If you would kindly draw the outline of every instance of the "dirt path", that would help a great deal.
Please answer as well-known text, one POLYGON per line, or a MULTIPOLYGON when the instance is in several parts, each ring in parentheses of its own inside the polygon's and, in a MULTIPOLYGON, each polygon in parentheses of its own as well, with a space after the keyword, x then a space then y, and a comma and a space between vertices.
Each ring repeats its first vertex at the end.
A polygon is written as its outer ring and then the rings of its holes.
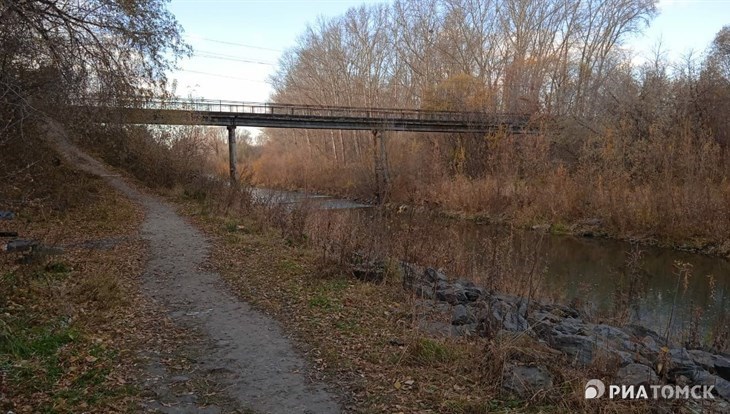
MULTIPOLYGON (((178 215, 171 206, 155 197, 137 190, 69 142, 61 126, 50 121, 48 133, 61 153, 79 168, 105 178, 111 186, 142 206, 146 212, 141 235, 149 243, 151 258, 145 270, 143 288, 153 300, 158 301, 169 311, 169 315, 176 323, 189 328, 203 340, 197 340, 198 356, 194 370, 199 372, 218 373, 215 377, 226 390, 228 395, 244 408, 264 413, 309 413, 324 414, 341 412, 335 398, 322 384, 310 382, 307 376, 307 364, 297 353, 277 322, 255 310, 228 292, 219 275, 202 269, 211 246, 202 234, 178 215)), ((187 380, 188 376, 177 373, 175 378, 158 364, 149 368, 157 398, 149 402, 147 408, 167 413, 221 412, 219 407, 199 406, 198 398, 176 398, 168 390, 175 381, 187 380)))

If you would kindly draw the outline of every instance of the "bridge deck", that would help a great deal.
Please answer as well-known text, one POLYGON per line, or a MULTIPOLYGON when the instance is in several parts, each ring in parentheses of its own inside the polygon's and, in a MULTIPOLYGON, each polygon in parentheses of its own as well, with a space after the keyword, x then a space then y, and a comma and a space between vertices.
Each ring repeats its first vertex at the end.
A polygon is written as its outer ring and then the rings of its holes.
POLYGON ((326 106, 214 101, 152 101, 141 105, 110 108, 101 115, 103 121, 110 122, 141 124, 238 126, 282 128, 369 130, 413 131, 426 132, 486 132, 498 130, 506 130, 515 133, 527 132, 529 117, 521 114, 500 114, 496 113, 410 110, 379 108, 334 107, 326 106))

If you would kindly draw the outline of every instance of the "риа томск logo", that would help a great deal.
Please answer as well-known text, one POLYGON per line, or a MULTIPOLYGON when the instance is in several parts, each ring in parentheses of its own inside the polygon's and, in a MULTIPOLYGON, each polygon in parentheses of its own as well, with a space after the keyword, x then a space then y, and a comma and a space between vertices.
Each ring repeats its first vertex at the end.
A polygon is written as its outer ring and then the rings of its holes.
POLYGON ((605 387, 604 383, 600 380, 596 379, 593 379, 588 381, 585 387, 585 399, 592 399, 599 398, 603 396, 605 392, 605 387))
POLYGON ((608 389, 607 398, 612 399, 714 399, 712 392, 715 385, 697 385, 693 386, 667 385, 617 385, 611 384, 607 388, 603 381, 596 379, 591 379, 586 384, 584 388, 584 395, 586 399, 598 399, 604 396, 608 389))

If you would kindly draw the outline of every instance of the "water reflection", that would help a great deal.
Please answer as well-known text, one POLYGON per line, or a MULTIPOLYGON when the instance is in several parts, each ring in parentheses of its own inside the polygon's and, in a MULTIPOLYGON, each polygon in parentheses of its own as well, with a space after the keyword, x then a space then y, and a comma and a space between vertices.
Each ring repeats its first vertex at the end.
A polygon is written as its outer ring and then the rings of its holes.
POLYGON ((330 223, 323 227, 333 229, 332 220, 339 221, 339 228, 348 230, 326 236, 351 238, 362 247, 383 254, 416 261, 423 265, 442 268, 453 277, 464 277, 486 286, 496 277, 503 277, 501 287, 524 293, 532 292, 537 296, 576 304, 593 313, 596 318, 611 318, 623 313, 630 322, 639 323, 664 335, 668 328, 676 335, 687 332, 694 318, 704 336, 698 339, 706 341, 710 328, 723 318, 730 287, 730 262, 724 259, 668 249, 644 246, 640 247, 641 257, 635 270, 633 288, 634 298, 626 298, 626 287, 631 284, 630 256, 637 248, 628 243, 610 240, 551 235, 499 226, 449 219, 422 213, 383 213, 349 201, 294 193, 260 190, 260 197, 278 197, 280 202, 295 203, 309 202, 319 211, 314 211, 315 220, 330 223), (680 263, 692 270, 688 279, 678 277, 680 263), (532 273, 540 274, 539 283, 530 279, 530 285, 526 286, 527 276, 532 273))
POLYGON ((249 189, 254 200, 261 203, 287 204, 292 206, 306 204, 315 209, 321 209, 325 210, 336 209, 347 209, 368 208, 372 206, 348 200, 334 198, 329 196, 312 193, 285 191, 254 187, 249 189))
POLYGON ((687 334, 694 317, 701 331, 706 334, 719 318, 723 318, 730 284, 730 263, 724 259, 654 247, 637 247, 627 243, 609 240, 550 235, 492 225, 486 225, 425 215, 381 214, 371 210, 345 211, 318 214, 336 215, 357 229, 359 238, 380 245, 367 247, 380 253, 417 260, 424 265, 443 267, 451 276, 471 279, 482 285, 499 266, 505 277, 512 277, 502 287, 513 288, 513 293, 527 294, 526 283, 530 272, 540 273, 540 282, 532 290, 536 296, 577 304, 597 317, 609 320, 622 314, 628 318, 623 321, 639 323, 664 335, 668 328, 673 335, 687 334), (628 258, 637 248, 642 253, 634 271, 634 286, 630 288, 632 274, 628 258), (680 277, 678 264, 686 263, 691 272, 688 278, 680 277), (626 290, 633 290, 634 298, 627 298, 626 290))

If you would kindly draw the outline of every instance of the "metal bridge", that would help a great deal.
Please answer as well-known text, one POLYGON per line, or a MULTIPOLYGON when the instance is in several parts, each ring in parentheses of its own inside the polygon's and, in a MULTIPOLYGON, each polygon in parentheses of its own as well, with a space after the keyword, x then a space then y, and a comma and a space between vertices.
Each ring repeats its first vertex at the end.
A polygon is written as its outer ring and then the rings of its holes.
POLYGON ((381 202, 383 191, 389 181, 388 174, 386 148, 382 135, 382 131, 400 131, 458 133, 483 133, 502 131, 513 134, 530 133, 529 116, 522 114, 417 110, 407 109, 350 107, 202 100, 149 100, 145 101, 134 101, 116 106, 87 104, 81 106, 95 111, 97 120, 108 123, 141 124, 226 126, 228 130, 230 176, 232 183, 236 182, 237 175, 235 154, 236 138, 235 130, 237 126, 280 128, 366 130, 372 131, 375 162, 375 176, 377 187, 377 199, 381 202))
POLYGON ((523 133, 528 131, 529 116, 518 114, 475 112, 438 111, 385 108, 374 108, 304 105, 203 100, 192 101, 174 100, 155 100, 108 108, 103 115, 105 121, 112 122, 140 124, 201 125, 234 127, 239 126, 253 127, 390 131, 441 132, 459 133, 505 131, 512 133, 523 133))

